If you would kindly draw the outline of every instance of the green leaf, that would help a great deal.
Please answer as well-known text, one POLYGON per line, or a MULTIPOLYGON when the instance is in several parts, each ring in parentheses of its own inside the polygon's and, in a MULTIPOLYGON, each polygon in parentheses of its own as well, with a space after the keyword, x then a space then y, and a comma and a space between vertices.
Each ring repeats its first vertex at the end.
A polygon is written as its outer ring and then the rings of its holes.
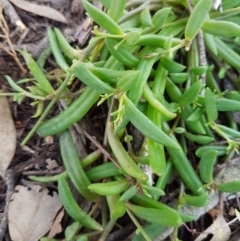
POLYGON ((144 88, 143 89, 143 96, 150 105, 165 117, 169 119, 172 119, 176 117, 176 114, 171 112, 171 111, 161 103, 153 93, 148 84, 145 84, 144 88))
POLYGON ((206 111, 209 123, 210 122, 214 122, 218 117, 218 111, 217 109, 215 97, 213 93, 210 88, 207 87, 205 93, 205 97, 206 111))
POLYGON ((199 144, 207 144, 215 140, 214 139, 214 138, 209 136, 203 135, 196 135, 188 132, 184 132, 184 136, 189 140, 193 142, 195 142, 199 144))
POLYGON ((180 216, 183 222, 189 222, 193 220, 194 220, 194 216, 190 214, 186 214, 179 212, 176 210, 154 199, 150 198, 150 197, 143 194, 142 195, 138 194, 136 194, 132 199, 132 201, 138 205, 143 206, 150 208, 156 208, 160 210, 167 210, 172 213, 180 216))
POLYGON ((106 196, 107 201, 110 213, 110 219, 112 220, 116 220, 124 215, 126 211, 126 207, 123 201, 120 200, 120 195, 118 194, 116 195, 112 195, 106 196))
POLYGON ((72 192, 65 178, 64 177, 60 177, 58 181, 58 186, 59 196, 62 203, 67 213, 76 221, 82 224, 82 225, 91 229, 103 231, 103 227, 96 221, 92 218, 85 212, 84 212, 74 199, 72 192))
POLYGON ((147 184, 145 185, 146 184, 142 184, 142 187, 152 196, 161 196, 165 195, 165 192, 157 187, 151 186, 147 184))
POLYGON ((228 9, 233 8, 239 5, 239 1, 237 0, 224 0, 226 1, 222 1, 223 7, 224 10, 228 9))
POLYGON ((216 36, 224 37, 226 38, 235 37, 240 35, 240 26, 232 22, 228 21, 223 21, 217 20, 219 21, 213 20, 208 20, 204 22, 202 26, 202 30, 207 33, 216 36))
POLYGON ((73 240, 74 236, 76 235, 79 230, 80 224, 79 222, 74 222, 65 229, 65 234, 66 240, 73 240))
POLYGON ((162 57, 161 59, 161 63, 163 67, 167 70, 168 70, 169 73, 178 73, 183 71, 183 70, 187 67, 176 62, 171 59, 166 57, 162 57))
POLYGON ((217 151, 217 155, 220 156, 225 155, 227 151, 227 146, 213 145, 209 145, 207 146, 202 146, 197 149, 195 153, 196 156, 201 158, 206 152, 210 151, 214 150, 212 151, 217 151))
POLYGON ((138 79, 139 75, 139 71, 131 70, 133 71, 128 71, 128 73, 124 75, 124 76, 120 78, 116 86, 118 90, 119 88, 122 92, 126 92, 131 89, 137 77, 138 79))
POLYGON ((192 103, 197 97, 200 91, 201 91, 202 85, 200 80, 197 81, 186 90, 180 98, 178 104, 181 106, 186 106, 192 103))
POLYGON ((122 45, 118 46, 119 42, 116 40, 112 38, 106 38, 105 41, 106 44, 108 49, 113 57, 115 57, 118 61, 127 66, 134 68, 139 64, 139 59, 133 55, 129 49, 125 48, 126 47, 122 45))
POLYGON ((78 237, 77 237, 76 241, 88 241, 88 236, 86 235, 82 235, 78 237))
POLYGON ((100 1, 105 8, 109 9, 112 1, 110 0, 100 0, 100 1))
POLYGON ((167 40, 166 40, 164 44, 164 48, 166 51, 170 51, 171 45, 172 47, 172 42, 173 38, 172 35, 170 35, 167 40))
POLYGON ((214 36, 210 34, 204 33, 204 37, 205 43, 208 48, 213 54, 217 56, 218 53, 216 45, 214 36))
POLYGON ((194 109, 192 113, 186 120, 186 121, 193 122, 198 121, 201 117, 203 113, 203 109, 199 107, 198 107, 194 109))
POLYGON ((213 180, 213 168, 216 162, 217 158, 217 151, 215 150, 212 150, 205 152, 202 156, 199 163, 199 170, 201 178, 205 183, 211 183, 213 180))
POLYGON ((125 111, 127 116, 134 126, 147 137, 165 146, 167 146, 173 148, 179 149, 179 147, 178 143, 173 140, 166 134, 156 125, 151 121, 139 110, 137 108, 126 96, 124 97, 125 111))
POLYGON ((139 40, 141 36, 141 32, 139 31, 131 31, 130 33, 126 34, 125 39, 127 44, 130 45, 136 45, 139 40))
POLYGON ((201 28, 203 23, 208 15, 208 13, 212 7, 213 1, 214 0, 199 0, 195 7, 194 8, 188 20, 185 30, 185 38, 187 41, 191 41, 197 34, 201 28))
POLYGON ((148 208, 135 205, 134 205, 127 203, 126 205, 135 215, 144 220, 150 223, 156 223, 160 225, 168 226, 173 227, 177 227, 181 225, 182 223, 182 221, 178 214, 176 214, 168 210, 163 208, 164 209, 148 208))
POLYGON ((152 23, 153 23, 155 29, 154 30, 158 31, 163 25, 166 21, 170 13, 171 9, 172 8, 170 8, 165 7, 157 11, 154 15, 152 19, 152 23))
POLYGON ((187 79, 189 74, 187 73, 170 73, 169 75, 171 80, 172 80, 173 83, 178 84, 184 83, 187 79))
POLYGON ((218 111, 240 111, 240 101, 224 98, 218 98, 217 100, 216 98, 216 103, 218 111))
POLYGON ((127 190, 123 193, 119 200, 124 202, 125 201, 126 201, 130 199, 137 194, 138 190, 138 188, 135 184, 134 186, 132 186, 127 190))
POLYGON ((83 5, 86 10, 91 18, 98 24, 103 28, 109 32, 109 33, 117 35, 121 35, 125 34, 123 32, 116 22, 108 15, 94 6, 92 4, 85 0, 82 0, 83 5))
POLYGON ((118 22, 118 21, 123 14, 127 0, 119 0, 117 1, 110 1, 110 5, 108 15, 109 13, 109 16, 117 22, 118 22))
POLYGON ((115 89, 110 86, 110 85, 106 83, 101 80, 96 76, 89 70, 87 65, 81 62, 75 61, 73 65, 71 67, 70 72, 74 74, 78 79, 88 86, 102 94, 110 94, 116 91, 115 90, 115 89))
POLYGON ((100 183, 90 184, 87 188, 94 192, 101 195, 106 195, 106 196, 119 194, 120 193, 126 190, 128 190, 127 189, 129 185, 128 181, 126 179, 122 179, 122 180, 115 181, 104 183, 100 183))
POLYGON ((176 127, 174 130, 175 133, 180 134, 184 133, 186 130, 184 128, 180 127, 176 127))
POLYGON ((226 134, 231 138, 240 138, 240 132, 238 130, 228 127, 224 125, 216 124, 216 127, 226 134))
POLYGON ((183 195, 182 200, 188 204, 192 206, 198 207, 202 207, 206 206, 208 202, 208 198, 209 194, 206 192, 205 192, 202 194, 197 196, 193 196, 185 194, 183 195))
POLYGON ((149 33, 153 33, 159 31, 167 20, 169 15, 171 11, 171 8, 164 7, 157 11, 152 18, 152 27, 147 27, 141 32, 145 34, 149 33))
POLYGON ((218 56, 223 59, 230 65, 238 70, 240 70, 240 56, 237 52, 233 50, 225 43, 220 39, 216 37, 215 39, 216 47, 217 45, 218 56))
POLYGON ((217 190, 224 192, 231 193, 239 192, 240 190, 240 181, 230 181, 232 182, 222 183, 218 183, 216 186, 217 190))
POLYGON ((143 27, 149 27, 153 26, 152 22, 152 18, 150 13, 149 8, 145 8, 141 13, 140 16, 140 20, 143 27))
POLYGON ((201 75, 206 73, 208 69, 208 66, 199 66, 192 68, 191 71, 194 75, 201 75))
POLYGON ((32 58, 30 54, 25 51, 20 51, 20 52, 24 58, 27 65, 30 71, 34 78, 38 83, 40 87, 48 93, 54 93, 54 89, 53 88, 46 77, 38 66, 34 59, 32 58))
MULTIPOLYGON (((165 226, 154 223, 148 225, 143 228, 144 230, 148 235, 151 239, 151 240, 155 240, 159 235, 160 237, 160 234, 164 232, 165 229, 166 231, 166 227, 165 226)), ((146 241, 146 240, 140 232, 139 234, 135 234, 132 240, 133 241, 146 241)))
POLYGON ((232 90, 234 91, 229 91, 227 95, 227 98, 230 99, 238 101, 240 101, 240 93, 238 91, 232 90))

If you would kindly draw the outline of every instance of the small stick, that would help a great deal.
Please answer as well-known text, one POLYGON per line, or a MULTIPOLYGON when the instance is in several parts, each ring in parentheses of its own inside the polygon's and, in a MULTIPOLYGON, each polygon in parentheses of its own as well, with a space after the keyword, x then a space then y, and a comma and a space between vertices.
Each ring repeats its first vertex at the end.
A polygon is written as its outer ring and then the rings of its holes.
MULTIPOLYGON (((0 37, 4 38, 6 41, 9 47, 9 51, 7 48, 6 49, 2 43, 0 46, 0 48, 6 52, 11 56, 13 57, 15 61, 21 69, 22 73, 26 73, 26 71, 25 69, 18 58, 17 54, 13 47, 12 43, 9 36, 9 29, 6 21, 3 15, 2 10, 3 8, 1 4, 1 1, 4 1, 2 0, 0 0, 0 28, 2 30, 3 34, 0 35, 0 37)), ((8 5, 5 5, 5 9, 6 7, 9 11, 9 9, 8 5)), ((23 29, 26 30, 26 27, 23 29)))
POLYGON ((26 28, 26 27, 22 21, 21 20, 19 16, 16 12, 14 8, 11 3, 7 0, 0 0, 0 4, 4 10, 5 14, 8 16, 9 16, 10 21, 18 27, 19 27, 21 32, 25 30, 26 28))
MULTIPOLYGON (((197 40, 199 55, 199 66, 205 66, 207 65, 206 56, 206 52, 205 45, 204 41, 203 34, 202 30, 200 30, 197 35, 197 40)), ((203 85, 204 84, 206 83, 206 75, 204 72, 200 77, 200 79, 203 85)), ((202 94, 203 95, 204 95, 203 91, 202 94)))

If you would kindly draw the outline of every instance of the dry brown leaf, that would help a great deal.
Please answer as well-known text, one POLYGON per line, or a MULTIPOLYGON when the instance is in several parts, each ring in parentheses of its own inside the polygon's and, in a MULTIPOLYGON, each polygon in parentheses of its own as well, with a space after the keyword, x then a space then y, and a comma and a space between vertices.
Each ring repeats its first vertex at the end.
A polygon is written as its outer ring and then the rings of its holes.
POLYGON ((7 98, 3 96, 1 97, 0 98, 0 176, 2 176, 5 180, 5 174, 8 167, 11 162, 13 157, 15 153, 16 145, 16 131, 14 123, 12 117, 7 98))
POLYGON ((62 227, 61 222, 64 215, 64 210, 62 210, 57 216, 55 219, 50 231, 48 235, 48 238, 52 238, 56 236, 55 235, 61 232, 62 232, 62 227))
POLYGON ((202 241, 210 234, 212 234, 213 235, 210 241, 228 241, 230 237, 231 233, 231 231, 229 227, 222 214, 217 217, 217 218, 213 223, 213 224, 206 229, 203 233, 199 235, 195 241, 202 241))
POLYGON ((58 195, 54 192, 52 196, 47 193, 49 193, 47 189, 41 190, 41 187, 36 185, 31 188, 29 191, 27 187, 18 185, 16 188, 17 192, 15 192, 12 196, 13 201, 10 203, 9 210, 8 218, 9 222, 9 229, 10 235, 12 240, 21 241, 37 241, 47 233, 51 227, 54 219, 57 213, 62 206, 58 195))
POLYGON ((59 167, 59 166, 56 160, 48 158, 49 159, 46 159, 47 166, 45 167, 49 170, 53 170, 58 167, 59 167))
POLYGON ((65 17, 58 11, 50 7, 46 6, 39 5, 34 3, 23 0, 10 0, 12 3, 21 9, 35 14, 41 16, 55 20, 60 22, 67 23, 67 21, 65 17))

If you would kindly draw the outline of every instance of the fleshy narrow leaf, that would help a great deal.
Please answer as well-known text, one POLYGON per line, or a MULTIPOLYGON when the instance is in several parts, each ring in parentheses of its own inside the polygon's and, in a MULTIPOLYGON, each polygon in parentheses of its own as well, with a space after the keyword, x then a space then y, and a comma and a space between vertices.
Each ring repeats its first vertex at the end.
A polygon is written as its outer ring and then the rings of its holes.
POLYGON ((208 15, 208 13, 212 7, 213 1, 214 0, 199 0, 199 1, 194 8, 188 20, 185 30, 185 38, 187 41, 191 41, 197 34, 201 28, 202 25, 208 15))
POLYGON ((32 58, 30 54, 25 51, 21 51, 22 56, 23 56, 28 67, 32 75, 37 82, 41 89, 42 89, 48 93, 53 93, 54 91, 54 90, 50 83, 44 74, 38 66, 34 59, 32 58))
POLYGON ((213 54, 217 56, 218 53, 217 48, 215 41, 215 40, 214 36, 210 34, 204 33, 204 37, 205 43, 208 48, 213 54))
POLYGON ((80 223, 78 222, 74 222, 65 229, 65 236, 67 240, 73 240, 74 237, 77 233, 79 229, 80 225, 80 223))
POLYGON ((108 11, 109 16, 117 22, 118 22, 119 19, 122 15, 124 11, 127 0, 120 0, 116 1, 110 1, 110 5, 109 12, 108 11))
POLYGON ((148 208, 130 204, 129 203, 125 205, 135 214, 135 215, 144 220, 150 223, 157 223, 161 225, 167 226, 176 227, 180 226, 182 222, 181 218, 177 214, 172 212, 168 210, 163 208, 164 209, 148 208))
POLYGON ((225 43, 219 38, 215 37, 215 42, 217 47, 218 55, 218 56, 225 60, 229 65, 237 69, 238 70, 240 70, 240 56, 237 52, 232 49, 225 43))
POLYGON ((154 15, 152 19, 153 27, 154 25, 154 31, 158 31, 166 21, 171 11, 171 8, 164 7, 166 8, 163 8, 157 11, 154 15))
POLYGON ((107 94, 113 93, 116 90, 109 85, 101 80, 90 71, 87 67, 87 65, 81 62, 76 61, 71 67, 70 71, 77 77, 85 84, 100 93, 107 94))
POLYGON ((218 111, 240 111, 240 101, 235 101, 237 100, 228 99, 223 97, 221 98, 216 99, 216 103, 218 111))
POLYGON ((230 181, 232 182, 222 183, 218 183, 216 186, 217 190, 221 191, 222 192, 232 193, 239 192, 240 190, 240 181, 230 181))
POLYGON ((208 20, 209 21, 205 21, 202 26, 202 30, 207 33, 215 36, 226 37, 226 38, 235 37, 240 35, 240 26, 232 22, 228 21, 224 21, 208 20))
POLYGON ((115 181, 103 183, 98 183, 90 184, 87 188, 94 192, 101 195, 105 195, 107 196, 112 195, 116 195, 124 191, 126 191, 129 185, 128 181, 124 179, 121 180, 115 181))
POLYGON ((167 146, 173 148, 179 149, 179 145, 166 134, 160 129, 151 121, 139 110, 137 108, 125 95, 124 100, 126 114, 129 119, 136 128, 146 136, 155 141, 165 146, 167 146))
POLYGON ((205 97, 206 111, 209 123, 210 122, 214 122, 218 117, 218 113, 216 104, 215 99, 215 97, 210 88, 206 88, 205 97))
POLYGON ((167 70, 168 70, 169 73, 178 73, 183 71, 183 70, 187 67, 176 62, 171 59, 166 57, 162 57, 161 59, 161 63, 163 67, 167 70))
POLYGON ((151 27, 152 25, 152 18, 150 13, 149 8, 145 8, 141 13, 140 16, 140 20, 143 27, 151 27))
POLYGON ((182 106, 186 106, 190 104, 195 100, 199 93, 201 89, 202 85, 200 81, 199 80, 197 81, 186 90, 180 98, 178 103, 182 106))
MULTIPOLYGON (((165 226, 154 223, 148 225, 143 228, 144 230, 152 240, 157 240, 158 237, 162 235, 160 234, 163 233, 166 229, 166 227, 165 226)), ((146 241, 146 240, 140 232, 139 234, 135 234, 132 240, 133 241, 146 241)))
POLYGON ((217 151, 215 150, 210 150, 212 151, 205 152, 201 158, 199 164, 199 169, 200 175, 202 179, 205 183, 211 183, 213 179, 213 168, 216 162, 217 158, 217 151))
POLYGON ((84 7, 92 19, 103 28, 107 30, 109 33, 119 35, 123 35, 123 32, 115 21, 108 15, 94 6, 92 4, 85 0, 82 0, 84 7))

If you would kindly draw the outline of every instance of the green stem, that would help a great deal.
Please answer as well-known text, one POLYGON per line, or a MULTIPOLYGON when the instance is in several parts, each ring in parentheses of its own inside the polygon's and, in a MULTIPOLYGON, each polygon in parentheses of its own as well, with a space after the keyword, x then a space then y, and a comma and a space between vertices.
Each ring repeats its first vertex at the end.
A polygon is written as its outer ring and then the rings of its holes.
POLYGON ((113 228, 117 220, 110 220, 106 226, 105 225, 104 230, 102 234, 98 240, 98 241, 102 241, 106 240, 106 238, 113 228))
POLYGON ((21 143, 22 146, 26 145, 29 140, 37 130, 40 126, 42 122, 46 117, 50 111, 53 107, 54 105, 59 99, 62 93, 66 87, 71 77, 71 74, 69 73, 67 73, 67 75, 63 83, 56 92, 56 94, 54 98, 51 101, 48 106, 43 113, 33 128, 24 139, 21 143))
POLYGON ((129 216, 139 230, 142 234, 146 240, 147 241, 151 241, 151 239, 145 231, 141 225, 129 209, 126 207, 126 210, 129 216))
POLYGON ((100 197, 101 205, 101 212, 102 216, 101 214, 102 220, 102 226, 105 227, 107 226, 107 206, 106 197, 102 196, 100 197))

